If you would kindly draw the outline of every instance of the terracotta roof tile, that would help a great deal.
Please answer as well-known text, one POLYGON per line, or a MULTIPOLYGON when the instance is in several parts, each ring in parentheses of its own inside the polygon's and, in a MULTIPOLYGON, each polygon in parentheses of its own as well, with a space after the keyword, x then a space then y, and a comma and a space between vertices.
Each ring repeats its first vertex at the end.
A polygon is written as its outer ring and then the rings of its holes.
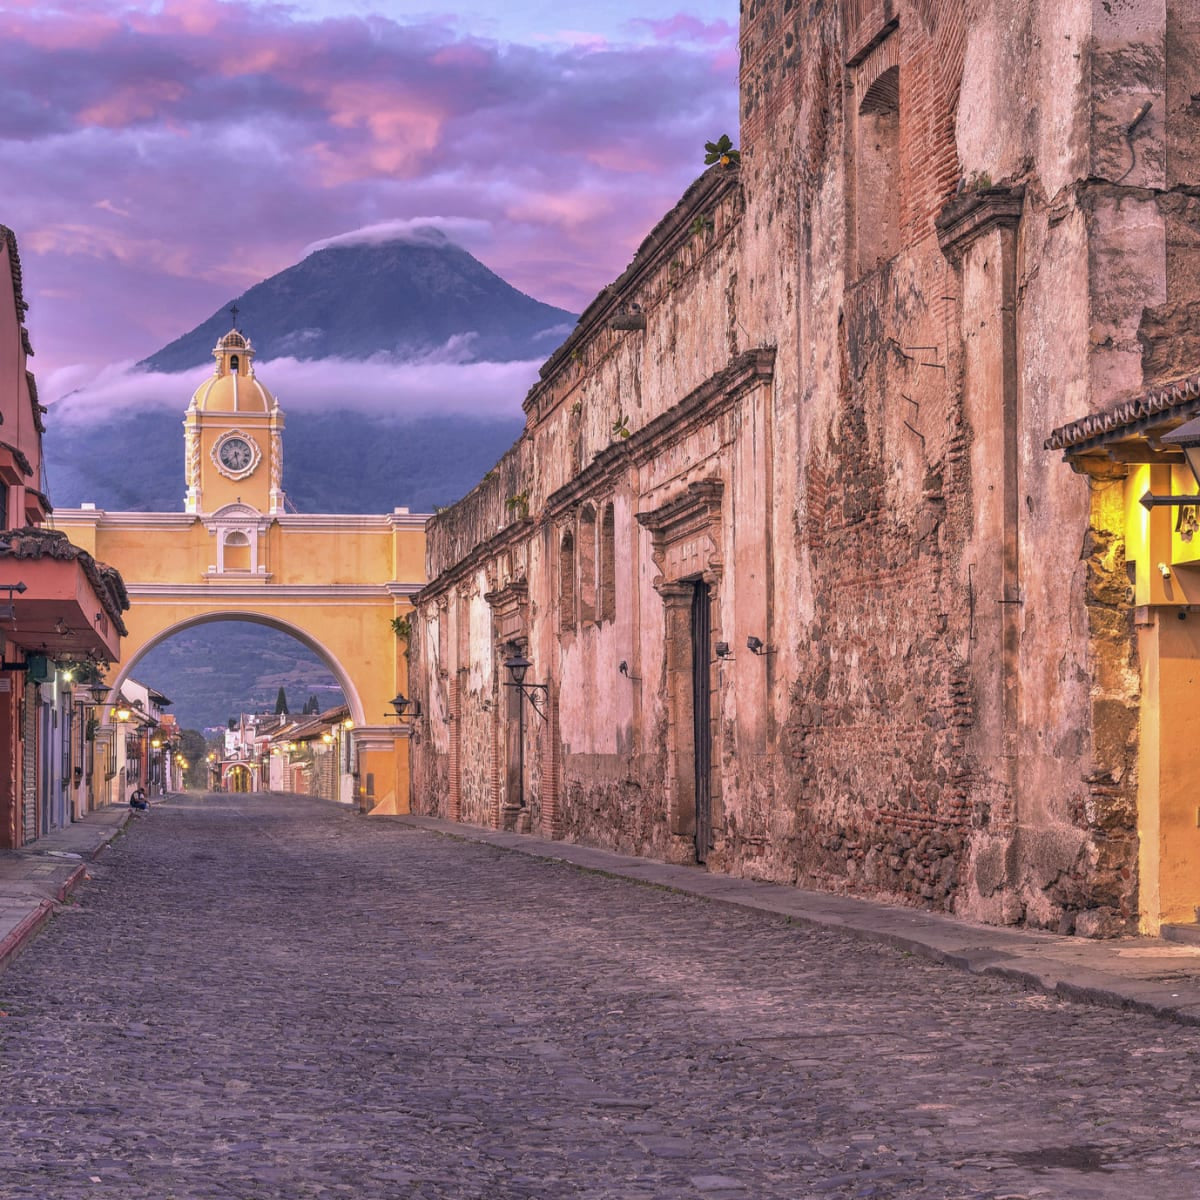
POLYGON ((1190 415, 1200 401, 1200 372, 1126 400, 1109 410, 1084 417, 1055 429, 1045 441, 1044 449, 1070 451, 1093 441, 1128 431, 1141 422, 1158 415, 1171 414, 1172 410, 1185 410, 1179 416, 1190 415))

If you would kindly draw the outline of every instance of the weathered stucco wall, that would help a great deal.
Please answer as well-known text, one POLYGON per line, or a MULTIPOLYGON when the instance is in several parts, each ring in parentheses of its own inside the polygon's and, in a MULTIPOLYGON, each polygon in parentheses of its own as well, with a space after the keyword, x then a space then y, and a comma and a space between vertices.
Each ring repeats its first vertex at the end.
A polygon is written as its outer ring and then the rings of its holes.
POLYGON ((742 164, 710 169, 648 238, 627 272, 591 306, 526 400, 526 434, 477 491, 430 525, 429 586, 419 600, 419 660, 434 719, 418 754, 418 804, 468 820, 514 825, 731 871, 952 910, 982 919, 1106 935, 1138 919, 1136 802, 1140 696, 1122 522, 1107 499, 1042 448, 1049 430, 1167 377, 1198 358, 1190 343, 1200 270, 1195 201, 1199 21, 1186 5, 1159 0, 964 3, 959 0, 747 0, 742 9, 742 164), (551 697, 545 719, 530 711, 524 784, 514 778, 516 699, 500 664, 520 648, 551 697))

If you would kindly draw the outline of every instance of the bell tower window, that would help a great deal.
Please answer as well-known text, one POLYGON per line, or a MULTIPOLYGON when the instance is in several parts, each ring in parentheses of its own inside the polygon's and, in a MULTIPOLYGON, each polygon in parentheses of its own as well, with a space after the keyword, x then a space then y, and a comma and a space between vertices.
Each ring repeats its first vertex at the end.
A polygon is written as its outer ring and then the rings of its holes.
POLYGON ((246 533, 239 531, 232 531, 225 535, 223 547, 224 552, 222 566, 225 571, 249 571, 251 567, 251 548, 250 541, 246 533))

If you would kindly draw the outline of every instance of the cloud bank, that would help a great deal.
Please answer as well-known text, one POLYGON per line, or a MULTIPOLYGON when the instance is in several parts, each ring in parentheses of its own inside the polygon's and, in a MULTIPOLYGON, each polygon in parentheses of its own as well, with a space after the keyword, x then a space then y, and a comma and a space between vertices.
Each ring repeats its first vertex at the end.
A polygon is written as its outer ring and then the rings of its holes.
POLYGON ((492 226, 490 221, 477 218, 433 216, 398 219, 379 222, 310 243, 300 252, 303 257, 327 247, 357 245, 379 245, 397 241, 421 245, 441 245, 452 242, 465 248, 486 246, 492 237, 492 226))
MULTIPOLYGON (((258 379, 277 397, 284 412, 355 412, 398 420, 433 415, 467 415, 483 419, 521 418, 521 402, 537 377, 541 361, 493 363, 457 361, 456 348, 450 345, 445 351, 415 362, 400 362, 382 357, 365 361, 276 359, 256 364, 258 379)), ((52 427, 84 427, 103 423, 115 416, 152 410, 177 412, 181 419, 194 390, 208 375, 204 370, 170 374, 144 371, 128 361, 100 368, 71 367, 52 373, 46 389, 51 397, 48 419, 52 427)))

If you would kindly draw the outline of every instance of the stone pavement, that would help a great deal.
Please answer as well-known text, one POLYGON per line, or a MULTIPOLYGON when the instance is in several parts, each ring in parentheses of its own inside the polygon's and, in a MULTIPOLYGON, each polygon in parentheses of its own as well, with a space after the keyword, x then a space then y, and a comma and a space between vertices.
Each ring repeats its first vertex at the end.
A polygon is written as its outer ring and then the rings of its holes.
POLYGON ((64 903, 85 878, 88 862, 95 859, 131 818, 130 810, 124 806, 113 806, 92 813, 67 827, 45 835, 32 846, 16 851, 0 851, 0 972, 31 941, 60 904, 64 903))
POLYGON ((1063 998, 1150 1013, 1186 1024, 1200 1024, 1200 946, 1181 945, 1158 938, 1138 937, 1099 941, 1026 930, 980 925, 940 915, 863 900, 728 876, 589 847, 416 816, 386 818, 438 833, 572 865, 714 901, 786 917, 797 922, 880 943, 980 975, 993 975, 1063 998))
POLYGON ((315 799, 218 795, 181 798, 135 824, 90 868, 93 878, 0 979, 0 1200, 567 1200, 1195 1200, 1200 1159, 1200 1031, 1144 1014, 1070 1002, 804 920, 628 881, 592 858, 587 869, 389 820, 370 821, 315 799))

